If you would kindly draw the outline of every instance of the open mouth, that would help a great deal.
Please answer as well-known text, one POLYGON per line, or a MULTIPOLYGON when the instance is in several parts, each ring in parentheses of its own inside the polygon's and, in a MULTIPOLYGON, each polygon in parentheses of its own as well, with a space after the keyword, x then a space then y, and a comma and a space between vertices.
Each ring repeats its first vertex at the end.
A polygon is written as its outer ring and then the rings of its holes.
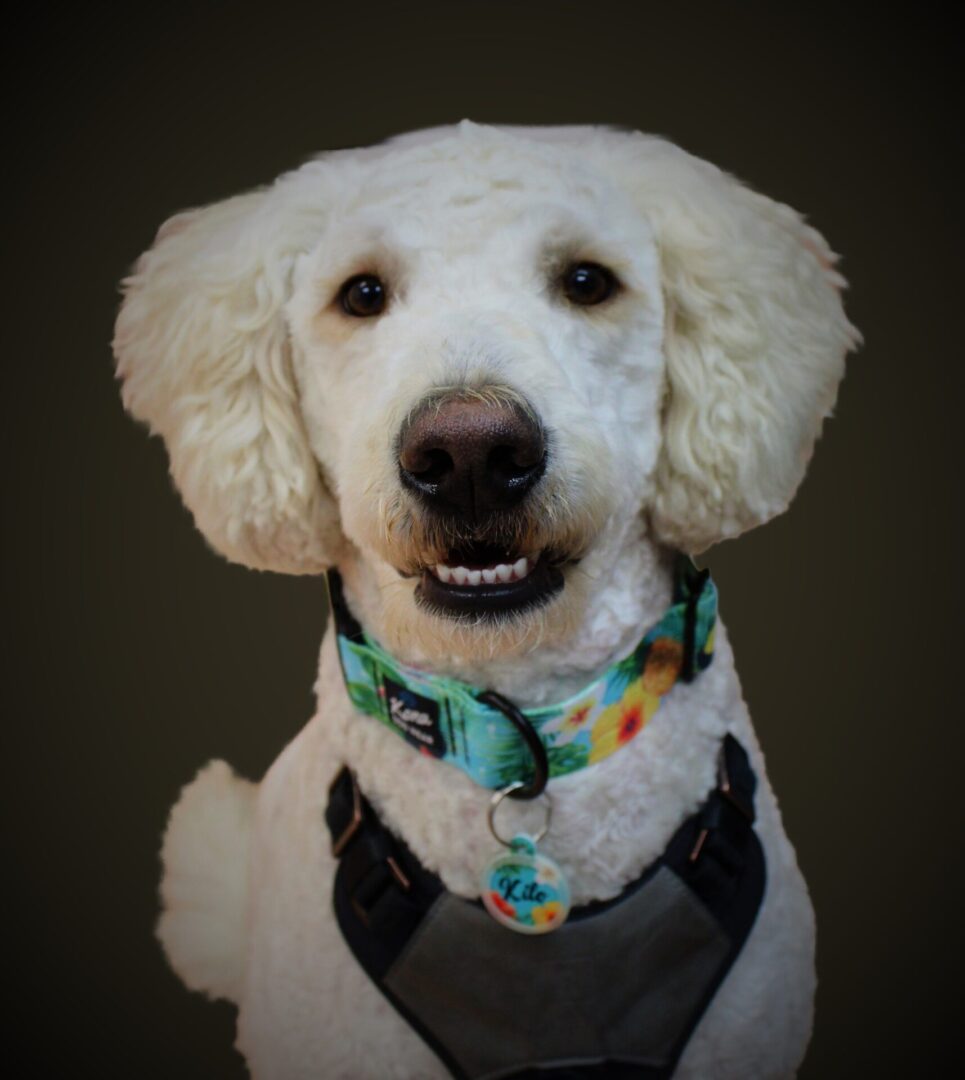
POLYGON ((458 616, 477 614, 500 615, 513 613, 545 603, 563 587, 564 579, 558 561, 546 551, 523 554, 515 553, 489 545, 475 545, 468 548, 451 551, 445 561, 425 569, 416 592, 418 600, 443 614, 458 616))

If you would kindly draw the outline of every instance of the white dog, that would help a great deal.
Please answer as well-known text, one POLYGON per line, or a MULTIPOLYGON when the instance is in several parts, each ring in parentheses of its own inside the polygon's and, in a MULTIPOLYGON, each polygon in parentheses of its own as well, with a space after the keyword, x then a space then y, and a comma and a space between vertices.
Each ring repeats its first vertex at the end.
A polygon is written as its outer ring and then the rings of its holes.
MULTIPOLYGON (((316 715, 256 786, 214 761, 185 790, 165 835, 160 936, 172 964, 188 986, 238 1004, 238 1044, 257 1078, 488 1076, 574 1076, 789 1077, 802 1061, 812 1024, 814 928, 809 898, 768 784, 722 625, 690 623, 611 700, 596 693, 674 606, 674 552, 695 553, 780 514, 798 487, 857 334, 843 313, 834 254, 801 217, 661 139, 599 128, 500 129, 463 122, 364 149, 324 154, 264 189, 171 218, 128 281, 114 341, 126 407, 165 438, 175 482, 206 538, 229 559, 260 569, 315 575, 335 566, 376 668, 373 705, 356 684, 347 693, 334 625, 322 642, 316 715), (727 963, 696 974, 688 951, 658 956, 689 903, 706 934, 693 956, 723 932, 664 865, 670 921, 645 934, 655 865, 714 799, 725 734, 746 749, 758 787, 735 821, 763 851, 767 885, 727 963), (399 849, 395 891, 437 879, 447 915, 426 914, 377 988, 332 915, 333 880, 351 827, 324 825, 330 786, 344 764, 399 849), (553 820, 539 851, 554 858, 577 911, 553 933, 516 935, 471 902, 498 847, 487 825, 493 789, 514 778, 537 789, 540 753, 548 753, 553 820), (404 694, 380 717, 381 672, 418 686, 497 691, 488 733, 524 749, 488 784, 485 760, 460 759, 433 706, 404 694), (523 710, 538 745, 529 744, 504 699, 523 710), (449 945, 430 944, 433 926, 445 926, 449 945), (583 711, 550 708, 577 700, 583 711)), ((548 810, 542 798, 501 807, 497 831, 537 834, 548 810)), ((528 919, 563 922, 565 898, 528 919)), ((705 828, 683 866, 702 865, 705 828)), ((341 660, 354 664, 347 630, 341 660)))

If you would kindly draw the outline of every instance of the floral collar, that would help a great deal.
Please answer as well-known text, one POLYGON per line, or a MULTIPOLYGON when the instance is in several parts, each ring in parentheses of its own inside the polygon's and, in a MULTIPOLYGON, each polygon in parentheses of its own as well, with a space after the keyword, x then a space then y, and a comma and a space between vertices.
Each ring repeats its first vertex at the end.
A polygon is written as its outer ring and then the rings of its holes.
MULTIPOLYGON (((677 561, 673 601, 658 623, 650 629, 630 655, 612 665, 601 677, 562 703, 520 711, 544 746, 551 779, 599 762, 622 747, 644 727, 679 679, 690 683, 712 660, 718 594, 707 570, 698 570, 688 557, 680 555, 677 561)), ((502 710, 480 700, 485 691, 451 678, 429 674, 396 661, 361 629, 346 606, 337 572, 329 571, 328 586, 344 680, 350 700, 361 711, 384 723, 424 754, 458 765, 480 786, 496 789, 526 778, 532 773, 532 755, 518 730, 502 710)))

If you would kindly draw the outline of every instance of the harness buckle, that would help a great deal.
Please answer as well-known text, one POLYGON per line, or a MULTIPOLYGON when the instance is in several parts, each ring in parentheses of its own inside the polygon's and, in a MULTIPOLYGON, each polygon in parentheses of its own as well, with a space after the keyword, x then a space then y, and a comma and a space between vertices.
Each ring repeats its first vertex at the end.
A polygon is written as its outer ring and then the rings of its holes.
POLYGON ((754 823, 755 817, 753 809, 741 798, 733 787, 729 776, 724 748, 722 747, 720 752, 718 764, 718 792, 750 822, 754 823))
POLYGON ((329 788, 329 797, 331 801, 332 794, 337 784, 341 781, 343 774, 347 773, 351 783, 352 791, 352 817, 339 836, 332 841, 331 850, 333 857, 339 858, 347 845, 357 833, 363 822, 362 797, 354 772, 345 765, 336 776, 329 788))
POLYGON ((349 901, 359 921, 366 927, 370 927, 372 912, 393 885, 397 886, 403 893, 409 892, 412 887, 412 883, 393 855, 386 855, 384 858, 370 865, 360 881, 356 883, 349 896, 349 901))
MULTIPOLYGON (((404 892, 410 892, 413 883, 400 864, 389 836, 373 818, 371 810, 365 801, 354 772, 347 766, 343 766, 329 787, 329 808, 335 802, 345 806, 347 793, 346 784, 350 784, 351 798, 351 816, 337 836, 333 835, 331 849, 333 857, 340 859, 346 853, 338 874, 348 873, 347 893, 350 903, 359 921, 367 927, 370 923, 370 912, 380 901, 388 888, 394 885, 404 892), (349 846, 358 835, 362 840, 348 851, 349 846)), ((332 815, 328 815, 329 828, 333 828, 332 815)))
MULTIPOLYGON (((753 809, 738 792, 732 783, 727 764, 726 743, 721 746, 718 758, 717 771, 717 785, 714 794, 731 805, 752 825, 755 820, 755 814, 753 809)), ((709 821, 699 829, 694 845, 689 855, 688 861, 693 864, 698 860, 712 829, 718 826, 715 818, 709 821)))
POLYGON ((695 843, 688 857, 689 863, 695 863, 698 859, 705 843, 710 832, 709 828, 703 826, 699 832, 695 843))

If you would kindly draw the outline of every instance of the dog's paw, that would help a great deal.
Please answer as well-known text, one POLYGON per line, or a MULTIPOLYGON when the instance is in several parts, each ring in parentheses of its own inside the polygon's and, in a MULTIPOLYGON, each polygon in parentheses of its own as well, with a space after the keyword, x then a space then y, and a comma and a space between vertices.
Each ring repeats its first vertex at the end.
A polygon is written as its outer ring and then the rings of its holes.
POLYGON ((244 970, 249 835, 257 785, 236 776, 224 761, 212 761, 184 788, 170 815, 162 847, 163 874, 161 888, 163 911, 156 931, 173 969, 191 989, 237 1002, 244 970))

